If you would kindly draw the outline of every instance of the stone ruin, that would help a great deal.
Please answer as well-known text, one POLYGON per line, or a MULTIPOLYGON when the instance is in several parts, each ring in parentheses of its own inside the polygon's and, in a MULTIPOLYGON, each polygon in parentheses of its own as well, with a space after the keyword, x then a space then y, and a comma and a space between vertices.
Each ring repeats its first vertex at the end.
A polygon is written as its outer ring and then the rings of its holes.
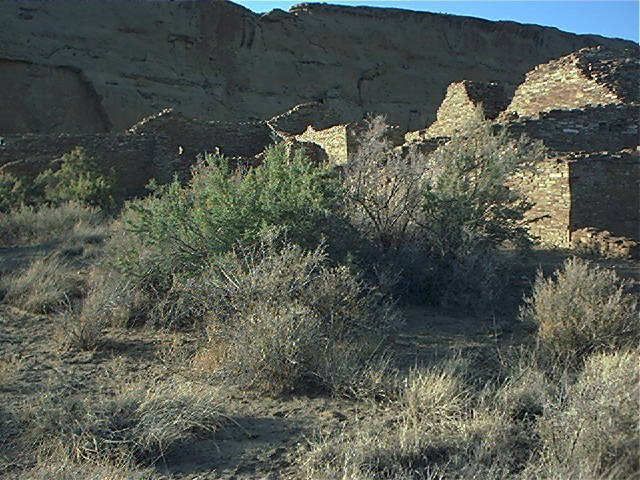
MULTIPOLYGON (((547 155, 534 172, 512 179, 534 204, 528 215, 539 220, 532 224, 532 232, 546 245, 565 248, 578 247, 618 256, 637 255, 640 238, 640 151, 638 133, 640 106, 637 81, 640 65, 637 50, 624 54, 601 47, 584 49, 536 67, 517 88, 493 82, 457 81, 449 86, 434 123, 419 131, 405 132, 398 127, 390 128, 388 140, 397 148, 417 148, 424 153, 432 152, 479 116, 507 129, 514 137, 523 133, 544 143, 547 155)), ((219 152, 239 163, 256 164, 265 147, 277 141, 285 141, 290 155, 300 148, 317 161, 328 160, 337 165, 344 164, 357 149, 357 139, 363 128, 362 121, 341 122, 345 114, 336 103, 308 102, 265 121, 237 122, 206 121, 187 117, 171 110, 164 110, 139 122, 123 132, 67 135, 14 134, 5 136, 0 143, 0 173, 35 174, 49 167, 52 161, 80 144, 123 174, 128 196, 140 195, 149 179, 188 170, 202 152, 219 152)))

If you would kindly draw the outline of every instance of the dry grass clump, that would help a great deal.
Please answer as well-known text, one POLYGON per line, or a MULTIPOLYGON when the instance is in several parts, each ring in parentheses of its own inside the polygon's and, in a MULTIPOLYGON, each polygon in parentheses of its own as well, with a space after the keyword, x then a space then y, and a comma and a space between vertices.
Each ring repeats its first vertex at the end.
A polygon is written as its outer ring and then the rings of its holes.
POLYGON ((81 397, 49 392, 40 397, 27 413, 25 437, 39 451, 46 456, 64 452, 64 456, 76 461, 98 461, 104 459, 153 463, 175 446, 199 434, 215 431, 222 423, 221 409, 223 402, 217 390, 182 380, 155 384, 150 386, 139 384, 126 386, 113 397, 81 397))
POLYGON ((46 256, 35 260, 24 271, 18 271, 2 277, 0 281, 0 287, 5 291, 4 302, 33 313, 49 313, 59 310, 81 295, 83 287, 83 280, 82 275, 75 263, 56 251, 46 256))
POLYGON ((537 418, 542 414, 542 404, 549 393, 549 384, 541 373, 528 368, 512 375, 498 388, 490 385, 479 392, 469 386, 464 362, 457 359, 442 366, 412 371, 400 385, 396 400, 379 407, 336 434, 318 440, 301 462, 306 479, 330 478, 355 480, 374 479, 454 479, 515 478, 523 470, 539 443, 535 430, 537 418))
POLYGON ((545 279, 539 271, 533 290, 532 296, 526 299, 521 315, 523 319, 536 325, 538 329, 538 337, 542 351, 557 359, 561 363, 566 361, 578 364, 591 353, 609 351, 629 345, 637 345, 640 340, 640 324, 638 320, 637 299, 625 290, 627 283, 619 278, 616 272, 577 258, 566 260, 561 270, 556 271, 553 277, 545 279))
POLYGON ((537 430, 542 442, 542 449, 539 463, 532 466, 527 473, 530 478, 599 478, 622 479, 638 478, 640 474, 640 458, 638 454, 640 435, 638 428, 640 420, 640 353, 635 351, 595 354, 588 358, 576 382, 568 388, 565 397, 547 407, 544 416, 540 418, 537 430))
POLYGON ((56 206, 49 206, 45 205, 38 207, 24 206, 15 210, 4 213, 0 212, 0 246, 4 247, 59 243, 66 242, 100 242, 106 235, 108 228, 103 214, 96 208, 77 202, 69 202, 56 206))
POLYGON ((119 465, 118 463, 100 462, 84 462, 79 464, 68 458, 57 456, 55 458, 43 460, 34 467, 20 474, 16 480, 162 480, 167 478, 160 475, 150 468, 141 470, 133 468, 126 464, 119 465))
POLYGON ((384 375, 376 375, 373 370, 388 369, 388 364, 380 356, 379 347, 384 333, 400 324, 400 314, 386 298, 368 287, 345 267, 326 267, 326 255, 322 247, 306 252, 300 247, 288 244, 279 249, 272 243, 264 243, 258 248, 235 253, 206 273, 200 286, 210 293, 200 293, 199 297, 211 299, 209 343, 197 358, 201 369, 205 365, 217 374, 247 387, 271 394, 319 389, 344 394, 353 393, 354 385, 359 385, 358 390, 379 382, 384 375))

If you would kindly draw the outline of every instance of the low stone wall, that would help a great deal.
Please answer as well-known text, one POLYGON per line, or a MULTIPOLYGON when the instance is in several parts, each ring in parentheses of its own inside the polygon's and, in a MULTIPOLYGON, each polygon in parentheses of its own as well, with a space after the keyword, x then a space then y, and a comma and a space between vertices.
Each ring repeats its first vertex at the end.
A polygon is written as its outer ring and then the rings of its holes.
POLYGON ((127 131, 132 134, 161 137, 177 150, 181 148, 184 155, 190 158, 200 153, 217 151, 229 157, 252 157, 263 151, 265 147, 272 143, 272 132, 266 122, 259 121, 253 122, 228 122, 210 121, 188 118, 177 112, 167 109, 144 119, 136 124, 127 131))
POLYGON ((96 134, 62 135, 17 135, 4 137, 0 150, 0 173, 9 173, 19 176, 34 176, 49 168, 56 168, 55 161, 78 146, 84 147, 88 153, 103 162, 106 167, 115 169, 121 181, 122 195, 129 197, 143 193, 146 185, 151 178, 166 175, 169 170, 178 169, 182 158, 175 152, 171 152, 169 145, 152 136, 140 136, 124 134, 96 134))

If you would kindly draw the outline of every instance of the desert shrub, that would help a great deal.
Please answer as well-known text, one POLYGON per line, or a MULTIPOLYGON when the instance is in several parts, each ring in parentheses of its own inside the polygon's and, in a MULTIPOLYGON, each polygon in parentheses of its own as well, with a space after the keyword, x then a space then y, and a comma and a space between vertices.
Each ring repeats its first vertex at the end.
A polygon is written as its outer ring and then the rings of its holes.
POLYGON ((417 221, 421 213, 426 182, 425 158, 412 148, 405 154, 402 150, 394 149, 386 136, 389 127, 382 116, 367 119, 366 126, 362 133, 357 151, 343 168, 343 183, 345 195, 345 210, 351 222, 368 242, 377 250, 386 254, 402 254, 409 248, 416 247, 422 240, 422 233, 417 221))
POLYGON ((638 323, 637 299, 625 290, 627 282, 619 278, 616 272, 577 258, 573 258, 565 261, 563 267, 554 273, 553 277, 546 278, 539 272, 533 288, 532 296, 526 299, 520 318, 537 326, 537 335, 542 353, 550 355, 552 359, 578 364, 591 353, 609 351, 628 345, 637 345, 640 338, 640 327, 638 323))
POLYGON ((354 250, 362 258, 365 270, 374 265, 382 272, 402 271, 401 281, 397 285, 398 292, 415 301, 425 299, 437 303, 468 306, 483 298, 485 305, 491 305, 500 293, 493 290, 500 284, 495 280, 503 275, 505 264, 499 261, 497 248, 506 243, 522 246, 530 244, 524 214, 530 206, 516 189, 510 186, 509 179, 521 169, 529 168, 541 154, 541 147, 525 139, 513 140, 504 132, 495 131, 488 123, 477 122, 430 155, 421 154, 415 149, 393 149, 383 137, 387 127, 382 118, 371 119, 361 138, 358 151, 344 168, 345 213, 358 233, 354 250))
POLYGON ((276 226, 287 228, 290 240, 304 244, 317 244, 322 231, 324 219, 335 200, 336 183, 327 168, 315 165, 299 153, 289 160, 283 145, 271 147, 266 151, 261 165, 244 171, 230 169, 228 160, 220 156, 208 155, 194 168, 192 180, 184 187, 176 181, 166 186, 158 187, 153 196, 129 205, 123 217, 128 229, 138 241, 118 258, 123 272, 134 277, 150 268, 139 264, 138 245, 154 254, 152 259, 147 258, 148 263, 165 276, 178 271, 197 271, 209 260, 228 251, 237 244, 249 245, 256 242, 261 231, 276 226))
POLYGON ((149 386, 134 383, 112 397, 84 398, 59 392, 46 392, 25 412, 28 416, 24 436, 46 456, 59 451, 74 461, 122 460, 152 463, 158 460, 173 447, 198 434, 215 431, 222 423, 221 398, 213 388, 181 381, 160 383, 149 386))
POLYGON ((25 186, 21 180, 10 174, 0 174, 0 212, 6 212, 19 207, 25 202, 27 193, 25 186))
POLYGON ((104 341, 104 337, 103 332, 106 325, 101 317, 87 315, 84 308, 71 306, 70 307, 58 313, 55 319, 56 323, 56 329, 54 335, 54 339, 58 346, 62 350, 93 350, 99 347, 104 341))
POLYGON ((321 247, 306 252, 300 247, 287 243, 280 250, 272 243, 263 243, 256 249, 235 252, 206 272, 201 282, 199 298, 209 301, 209 344, 199 355, 198 363, 204 369, 240 384, 270 394, 296 391, 321 390, 356 396, 367 388, 382 388, 382 377, 376 375, 376 369, 388 370, 388 365, 380 355, 379 349, 384 333, 399 323, 399 314, 387 299, 367 286, 344 266, 329 268, 326 264, 326 255, 321 247))
POLYGON ((66 308, 70 302, 81 295, 83 288, 83 279, 76 265, 56 252, 37 259, 24 270, 15 272, 0 278, 0 286, 5 292, 4 302, 34 313, 49 313, 66 308))
POLYGON ((49 206, 45 205, 40 207, 24 206, 6 213, 0 212, 0 246, 19 246, 79 241, 88 243, 101 241, 106 235, 108 225, 103 215, 96 209, 77 202, 69 202, 56 206, 49 206))
POLYGON ((82 202, 108 210, 114 207, 114 195, 116 186, 115 173, 106 169, 101 161, 89 155, 85 149, 79 146, 62 156, 59 168, 55 170, 49 169, 39 175, 38 180, 43 186, 46 198, 56 204, 68 201, 75 201, 82 202))
POLYGON ((310 451, 301 461, 306 478, 373 479, 429 478, 441 478, 434 475, 440 463, 445 464, 458 448, 459 438, 456 432, 469 413, 472 399, 461 372, 451 364, 443 367, 412 371, 406 380, 400 384, 395 400, 384 409, 375 408, 352 424, 312 443, 310 451))
POLYGON ((640 473, 640 462, 637 449, 640 442, 638 427, 640 419, 640 356, 637 351, 631 351, 594 354, 588 358, 575 384, 568 387, 565 397, 549 404, 538 424, 538 433, 542 441, 542 449, 537 463, 533 463, 528 469, 526 478, 599 478, 622 479, 636 478, 640 473))

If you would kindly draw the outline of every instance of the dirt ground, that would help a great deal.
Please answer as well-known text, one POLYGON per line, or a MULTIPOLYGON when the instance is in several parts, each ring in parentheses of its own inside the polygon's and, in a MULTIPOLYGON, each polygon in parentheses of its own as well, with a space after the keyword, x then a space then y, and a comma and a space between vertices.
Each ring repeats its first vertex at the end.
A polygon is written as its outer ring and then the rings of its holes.
MULTIPOLYGON (((44 392, 61 387, 88 396, 107 395, 114 384, 136 378, 161 378, 180 373, 186 359, 176 351, 188 352, 196 340, 185 333, 147 329, 106 331, 106 342, 96 351, 78 352, 60 350, 52 316, 31 314, 0 303, 0 403, 5 410, 20 411, 44 392)), ((313 438, 330 434, 373 408, 371 404, 328 397, 293 396, 281 398, 264 398, 248 392, 231 390, 228 396, 225 425, 212 436, 195 440, 169 453, 156 466, 158 472, 174 479, 283 479, 296 478, 298 459, 313 438)), ((401 370, 456 354, 474 363, 478 372, 500 360, 500 353, 510 345, 517 345, 526 334, 512 313, 488 317, 479 312, 463 315, 446 314, 421 307, 405 307, 406 325, 389 340, 387 348, 395 352, 401 370)), ((10 417, 3 419, 8 434, 0 440, 0 476, 7 479, 20 478, 20 472, 36 461, 18 448, 19 425, 10 417)), ((567 255, 561 252, 532 252, 528 265, 523 266, 522 282, 510 289, 515 305, 532 282, 530 273, 537 264, 548 273, 556 268, 567 255)), ((0 275, 35 257, 46 253, 46 248, 0 249, 0 275)), ((615 269, 623 276, 638 281, 640 270, 637 261, 603 260, 599 262, 615 269)))

